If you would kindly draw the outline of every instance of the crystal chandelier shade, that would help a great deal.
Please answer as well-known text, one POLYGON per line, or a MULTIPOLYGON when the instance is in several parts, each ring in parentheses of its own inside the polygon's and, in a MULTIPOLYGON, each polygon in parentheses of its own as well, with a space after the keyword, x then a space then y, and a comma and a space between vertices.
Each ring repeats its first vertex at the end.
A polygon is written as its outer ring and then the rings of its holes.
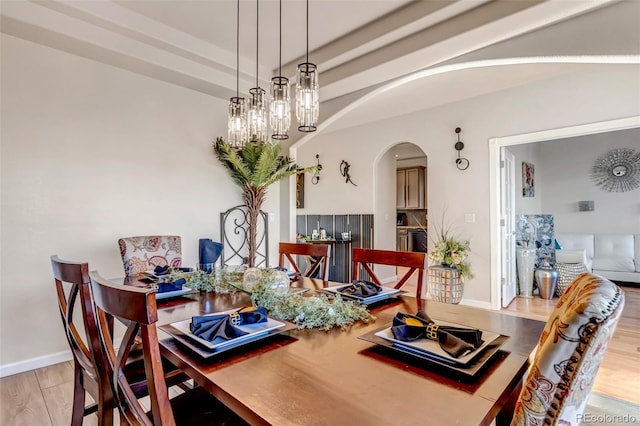
POLYGON ((272 131, 272 138, 276 140, 281 140, 288 139, 288 130, 291 124, 291 116, 289 92, 289 82, 287 78, 279 76, 272 78, 271 86, 270 124, 272 131))
POLYGON ((259 87, 250 88, 250 94, 249 103, 247 111, 247 115, 248 135, 250 140, 257 141, 265 141, 267 136, 267 123, 266 112, 264 102, 265 90, 259 87))
POLYGON ((299 65, 298 68, 296 84, 296 115, 298 122, 298 130, 304 132, 312 132, 317 129, 316 125, 319 115, 319 91, 318 74, 316 65, 308 62, 299 65))
POLYGON ((245 106, 245 99, 240 97, 231 97, 229 105, 228 132, 228 142, 232 147, 239 148, 243 147, 247 139, 247 126, 245 106))

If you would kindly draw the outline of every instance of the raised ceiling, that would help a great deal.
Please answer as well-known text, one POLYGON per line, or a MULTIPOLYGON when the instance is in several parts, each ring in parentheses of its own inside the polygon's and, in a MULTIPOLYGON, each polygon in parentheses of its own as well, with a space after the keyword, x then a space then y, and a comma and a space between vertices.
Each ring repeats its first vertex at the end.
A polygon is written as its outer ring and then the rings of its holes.
MULTIPOLYGON (((541 49, 541 54, 556 49, 583 53, 591 49, 599 53, 640 53, 638 31, 638 2, 630 0, 619 2, 605 0, 563 1, 519 0, 416 0, 310 0, 309 46, 311 50, 309 60, 319 66, 324 121, 346 105, 380 87, 394 87, 378 94, 333 127, 340 128, 447 103, 562 73, 575 71, 580 64, 525 67, 504 67, 498 77, 486 68, 461 69, 395 87, 393 82, 430 69, 461 61, 482 59, 478 52, 494 49, 498 56, 509 56, 500 50, 509 41, 522 39, 522 45, 529 50, 541 49), (612 43, 620 52, 610 52, 607 45, 598 51, 604 31, 591 37, 572 33, 535 45, 526 38, 563 23, 585 20, 584 31, 598 33, 588 17, 598 14, 608 21, 615 21, 617 36, 612 43), (392 104, 398 107, 381 109, 380 104, 392 104)), ((50 0, 39 2, 3 0, 0 11, 2 32, 225 99, 234 94, 236 83, 236 0, 124 0, 68 1, 50 0)), ((256 3, 259 7, 259 73, 261 86, 265 88, 278 67, 278 0, 240 0, 240 95, 256 84, 256 3)), ((282 54, 283 74, 293 79, 296 64, 303 61, 305 51, 305 0, 282 0, 282 54)))

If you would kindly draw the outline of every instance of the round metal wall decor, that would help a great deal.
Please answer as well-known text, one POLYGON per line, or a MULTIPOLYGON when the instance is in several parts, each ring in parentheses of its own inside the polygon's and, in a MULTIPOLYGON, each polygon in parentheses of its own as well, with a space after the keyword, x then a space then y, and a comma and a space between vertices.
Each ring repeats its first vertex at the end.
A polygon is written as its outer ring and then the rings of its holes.
POLYGON ((597 159, 592 169, 592 180, 603 189, 609 192, 624 192, 631 191, 640 187, 640 151, 636 151, 628 148, 620 148, 618 149, 613 149, 597 159))

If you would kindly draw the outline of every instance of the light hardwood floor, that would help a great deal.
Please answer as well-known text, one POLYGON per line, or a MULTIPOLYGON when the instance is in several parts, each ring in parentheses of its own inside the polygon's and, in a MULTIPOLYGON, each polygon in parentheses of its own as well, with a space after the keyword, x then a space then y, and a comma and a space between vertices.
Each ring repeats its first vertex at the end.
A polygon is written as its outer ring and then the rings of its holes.
MULTIPOLYGON (((73 391, 73 369, 71 361, 18 374, 0 379, 0 426, 15 426, 22 425, 35 426, 68 425, 70 421, 71 406, 73 391)), ((640 287, 624 287, 626 298, 626 303, 616 331, 610 343, 602 365, 595 380, 594 391, 599 394, 640 405, 640 287)), ((558 299, 546 300, 537 297, 529 299, 517 298, 503 312, 507 314, 521 316, 546 321, 558 299)), ((620 414, 629 414, 630 409, 640 419, 640 407, 624 405, 620 414)), ((85 417, 84 425, 97 425, 96 415, 85 417)), ((605 400, 604 404, 610 407, 615 401, 605 400)), ((181 391, 172 389, 172 395, 181 391)))

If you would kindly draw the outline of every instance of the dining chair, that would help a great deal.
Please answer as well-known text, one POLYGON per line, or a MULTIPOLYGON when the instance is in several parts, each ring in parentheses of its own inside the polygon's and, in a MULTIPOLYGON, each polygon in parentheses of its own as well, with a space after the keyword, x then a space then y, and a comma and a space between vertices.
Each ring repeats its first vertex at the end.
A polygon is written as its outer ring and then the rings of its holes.
POLYGON ((323 280, 323 286, 328 287, 328 271, 330 252, 330 244, 302 243, 297 243, 279 242, 279 267, 285 267, 285 259, 288 260, 296 274, 291 280, 296 280, 302 277, 319 278, 323 280), (299 264, 294 257, 295 255, 304 256, 309 263, 302 273, 299 264))
POLYGON ((247 425, 244 421, 213 396, 201 387, 195 387, 169 400, 167 385, 164 377, 156 325, 158 316, 155 294, 153 290, 140 287, 118 285, 104 278, 96 270, 89 273, 96 311, 101 344, 112 372, 111 381, 120 414, 121 424, 170 426, 175 425, 247 425), (149 392, 150 411, 145 410, 135 395, 134 386, 124 372, 126 360, 136 341, 136 336, 140 336, 144 357, 144 369, 149 392), (116 346, 108 322, 108 317, 116 317, 126 323, 126 329, 122 338, 116 346))
MULTIPOLYGON (((72 425, 81 425, 85 415, 97 413, 99 425, 111 425, 113 421, 113 409, 115 408, 110 380, 110 369, 101 343, 96 320, 92 294, 90 288, 89 268, 87 263, 62 260, 56 255, 51 255, 51 262, 58 300, 58 304, 65 333, 73 356, 74 368, 74 391, 72 407, 72 425), (85 407, 87 392, 96 402, 85 407), (73 314, 81 314, 81 329, 73 314)), ((126 363, 125 373, 134 385, 134 392, 137 397, 147 396, 148 391, 144 374, 144 366, 142 362, 142 352, 139 348, 132 352, 126 363)), ((170 386, 177 385, 188 388, 185 382, 191 379, 167 361, 163 360, 167 374, 167 382, 170 386)), ((109 317, 107 324, 113 330, 113 319, 109 317)))
POLYGON ((118 242, 126 276, 132 276, 147 271, 153 270, 158 266, 168 266, 177 268, 182 266, 181 237, 172 235, 152 235, 150 236, 142 236, 124 237, 119 239, 118 242))
POLYGON ((62 260, 56 255, 51 255, 51 262, 58 300, 58 305, 66 337, 73 356, 74 372, 74 386, 71 421, 71 425, 81 425, 85 416, 93 413, 97 413, 99 425, 109 425, 113 423, 113 414, 114 402, 107 370, 105 366, 106 360, 99 340, 90 291, 89 267, 87 263, 75 262, 62 260), (80 306, 81 321, 85 333, 76 324, 74 316, 78 302, 80 306), (85 406, 86 393, 90 394, 96 403, 85 406))
POLYGON ((517 398, 511 420, 507 411, 504 418, 498 417, 498 424, 509 424, 513 426, 544 425, 579 425, 592 388, 593 383, 624 306, 624 293, 618 286, 606 279, 590 273, 583 273, 576 278, 561 297, 547 322, 539 341, 533 361, 517 398))
POLYGON ((426 253, 422 252, 413 252, 355 248, 352 252, 353 273, 352 280, 358 280, 360 275, 360 267, 362 267, 370 277, 371 281, 378 285, 382 285, 381 281, 374 272, 372 266, 375 265, 384 265, 409 268, 397 282, 394 287, 398 289, 405 285, 414 273, 417 272, 417 279, 416 298, 421 299, 426 257, 426 253))

